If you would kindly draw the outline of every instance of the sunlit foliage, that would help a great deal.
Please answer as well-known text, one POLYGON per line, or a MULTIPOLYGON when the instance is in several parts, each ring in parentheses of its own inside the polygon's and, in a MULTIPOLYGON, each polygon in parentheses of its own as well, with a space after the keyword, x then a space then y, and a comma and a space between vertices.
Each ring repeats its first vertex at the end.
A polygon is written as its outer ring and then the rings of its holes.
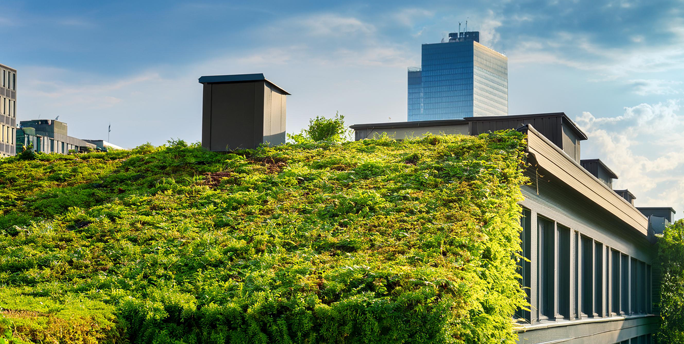
POLYGON ((399 141, 384 139, 341 143, 304 143, 215 154, 177 139, 162 147, 142 146, 130 151, 65 155, 36 154, 35 160, 0 159, 0 339, 17 342, 104 343, 497 343, 514 341, 511 316, 524 303, 514 262, 519 248, 520 190, 525 143, 523 134, 512 131, 477 136, 448 136, 399 141))

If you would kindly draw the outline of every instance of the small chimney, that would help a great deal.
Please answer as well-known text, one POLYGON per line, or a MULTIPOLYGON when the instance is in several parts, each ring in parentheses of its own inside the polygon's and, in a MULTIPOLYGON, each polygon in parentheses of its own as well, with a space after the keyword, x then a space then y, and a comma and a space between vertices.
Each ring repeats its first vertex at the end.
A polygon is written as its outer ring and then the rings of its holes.
POLYGON ((626 189, 624 190, 614 190, 617 194, 626 200, 631 204, 634 205, 634 201, 636 198, 630 191, 626 189))
POLYGON ((286 97, 289 93, 265 78, 263 74, 251 74, 211 76, 202 76, 198 81, 204 85, 203 94, 202 146, 211 151, 228 151, 236 149, 253 149, 264 143, 275 145, 285 144, 286 135, 286 97))
POLYGON ((581 166, 605 184, 612 189, 612 183, 613 179, 618 179, 618 176, 613 172, 599 159, 585 159, 580 161, 581 166))

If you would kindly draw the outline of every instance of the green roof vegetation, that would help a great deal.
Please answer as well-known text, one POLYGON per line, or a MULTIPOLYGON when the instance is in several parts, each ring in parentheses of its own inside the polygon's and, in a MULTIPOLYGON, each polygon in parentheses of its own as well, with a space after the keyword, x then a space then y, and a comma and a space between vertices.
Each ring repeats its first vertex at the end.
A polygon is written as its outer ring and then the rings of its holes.
POLYGON ((434 136, 397 142, 388 138, 340 143, 303 143, 223 153, 210 152, 178 140, 161 147, 143 145, 131 151, 66 155, 38 155, 0 159, 0 343, 497 343, 514 341, 512 314, 526 303, 518 281, 519 221, 525 137, 514 130, 476 136, 434 136))

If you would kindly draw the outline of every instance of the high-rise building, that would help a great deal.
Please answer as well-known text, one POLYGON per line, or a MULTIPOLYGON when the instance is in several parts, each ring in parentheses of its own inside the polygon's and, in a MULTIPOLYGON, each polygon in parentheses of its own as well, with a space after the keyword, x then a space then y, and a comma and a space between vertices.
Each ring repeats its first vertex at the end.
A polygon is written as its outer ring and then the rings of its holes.
POLYGON ((16 155, 15 139, 16 135, 16 94, 17 72, 16 70, 1 64, 0 65, 0 157, 6 157, 16 155))
POLYGON ((508 114, 508 61, 506 56, 479 43, 479 31, 468 31, 457 33, 450 33, 448 42, 422 45, 422 68, 408 68, 408 121, 417 121, 451 119, 486 116, 503 116, 508 114))

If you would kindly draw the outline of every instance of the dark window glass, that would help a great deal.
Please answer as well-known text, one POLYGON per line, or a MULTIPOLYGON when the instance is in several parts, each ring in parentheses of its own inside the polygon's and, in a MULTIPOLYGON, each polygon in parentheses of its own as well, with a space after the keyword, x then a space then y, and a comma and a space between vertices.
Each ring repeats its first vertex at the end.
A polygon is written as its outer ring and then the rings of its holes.
POLYGON ((621 281, 622 279, 621 288, 621 310, 625 315, 630 313, 629 303, 630 299, 629 271, 629 256, 622 254, 621 257, 621 281))
POLYGON ((594 266, 593 257, 594 244, 592 239, 581 235, 582 264, 581 268, 582 280, 581 292, 582 306, 582 313, 586 316, 593 316, 593 270, 594 266))
POLYGON ((539 253, 540 285, 539 295, 540 303, 539 308, 541 313, 540 320, 555 318, 554 304, 555 278, 555 223, 539 216, 538 221, 540 245, 539 253))
POLYGON ((601 243, 595 242, 594 259, 595 266, 594 293, 594 312, 595 316, 603 316, 603 274, 603 246, 601 243))
POLYGON ((634 314, 638 312, 637 297, 638 292, 637 287, 637 260, 632 257, 630 267, 630 302, 631 300, 630 309, 630 313, 634 314))
MULTIPOLYGON (((530 302, 530 288, 531 268, 530 264, 531 254, 531 235, 530 222, 531 212, 527 209, 523 209, 521 220, 521 225, 522 229, 521 236, 521 248, 522 250, 521 255, 526 259, 521 259, 518 261, 519 271, 521 278, 521 284, 526 294, 528 305, 530 302)), ((521 309, 516 312, 516 316, 529 322, 531 321, 530 312, 526 310, 521 309)))
POLYGON ((620 314, 620 266, 621 258, 620 252, 615 250, 611 250, 611 274, 612 272, 611 281, 611 289, 612 294, 611 301, 611 310, 613 313, 620 314))
POLYGON ((557 304, 559 316, 569 319, 570 317, 570 275, 571 271, 570 266, 570 240, 571 230, 564 226, 558 224, 558 250, 557 285, 557 304))

